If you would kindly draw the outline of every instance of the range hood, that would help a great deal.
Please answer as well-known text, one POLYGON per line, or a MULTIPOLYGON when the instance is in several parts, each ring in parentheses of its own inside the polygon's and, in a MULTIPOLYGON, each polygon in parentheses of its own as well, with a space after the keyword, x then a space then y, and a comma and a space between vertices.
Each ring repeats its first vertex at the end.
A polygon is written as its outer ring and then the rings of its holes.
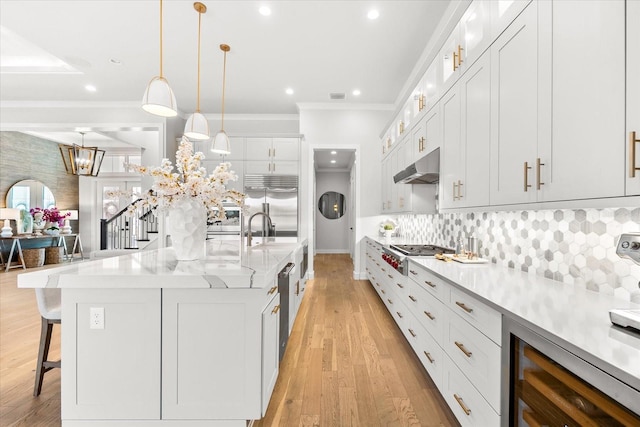
POLYGON ((394 183, 417 184, 434 184, 439 182, 439 171, 440 149, 437 148, 414 163, 410 165, 405 169, 394 175, 394 183))

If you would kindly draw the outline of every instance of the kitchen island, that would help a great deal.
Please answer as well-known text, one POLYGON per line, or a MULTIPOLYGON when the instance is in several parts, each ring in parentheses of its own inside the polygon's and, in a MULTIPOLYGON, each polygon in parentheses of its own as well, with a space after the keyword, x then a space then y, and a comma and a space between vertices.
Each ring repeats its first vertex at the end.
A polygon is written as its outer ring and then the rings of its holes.
POLYGON ((62 426, 144 425, 151 426, 245 426, 248 420, 261 418, 266 410, 278 373, 279 305, 280 297, 276 280, 278 272, 291 261, 300 244, 296 242, 267 241, 248 248, 238 241, 207 241, 205 259, 197 261, 176 261, 172 247, 82 263, 18 275, 18 287, 62 288, 62 426))

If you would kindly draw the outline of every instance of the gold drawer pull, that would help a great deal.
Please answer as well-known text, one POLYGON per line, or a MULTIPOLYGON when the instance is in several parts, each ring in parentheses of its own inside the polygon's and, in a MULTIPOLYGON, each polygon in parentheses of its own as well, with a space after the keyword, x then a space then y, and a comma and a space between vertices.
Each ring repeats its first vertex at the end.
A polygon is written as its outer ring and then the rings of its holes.
POLYGON ((429 355, 431 354, 425 351, 423 351, 423 352, 429 361, 429 362, 433 364, 435 360, 436 359, 433 359, 431 355, 429 355))
POLYGON ((632 131, 629 138, 630 146, 630 177, 633 178, 636 176, 636 171, 640 171, 640 167, 637 167, 636 162, 636 144, 640 143, 640 138, 636 138, 636 131, 632 131))
POLYGON ((532 185, 528 184, 528 170, 532 169, 530 168, 532 167, 528 166, 528 162, 524 162, 524 170, 523 168, 524 176, 524 192, 527 192, 528 190, 531 186, 532 185))
POLYGON ((474 310, 473 309, 466 306, 465 303, 459 302, 460 301, 456 301, 455 304, 457 305, 468 313, 470 313, 474 310))
POLYGON ((280 304, 276 305, 273 309, 271 313, 274 314, 276 314, 280 309, 280 305, 278 305, 280 304))
POLYGON ((399 288, 404 289, 404 286, 402 284, 398 283, 396 283, 398 287, 401 287, 399 288))
POLYGON ((393 276, 392 275, 388 275, 389 278, 392 279, 393 279, 393 276))
POLYGON ((386 293, 384 289, 381 289, 381 291, 383 294, 387 294, 386 293))
POLYGON ((424 311, 424 314, 431 320, 435 320, 435 316, 433 316, 430 312, 424 311))
POLYGON ((390 304, 393 304, 392 300, 388 299, 387 299, 390 304))
POLYGON ((273 294, 276 290, 277 292, 278 287, 277 286, 273 286, 268 292, 268 295, 273 294))
POLYGON ((425 281, 426 284, 433 288, 437 287, 436 286, 435 284, 429 281, 425 281))
POLYGON ((410 328, 408 330, 413 337, 416 337, 417 336, 414 331, 410 328))
POLYGON ((417 302, 417 300, 414 296, 410 295, 409 294, 409 299, 413 301, 413 302, 417 302))
POLYGON ((396 312, 399 317, 402 318, 403 318, 402 314, 400 312, 396 312))
POLYGON ((416 275, 417 275, 417 272, 412 270, 409 270, 411 274, 416 275))
POLYGON ((381 267, 381 269, 384 273, 385 272, 387 271, 385 269, 381 267))
POLYGON ((457 341, 454 341, 455 345, 469 358, 471 357, 472 353, 465 348, 464 344, 457 341))
POLYGON ((467 416, 471 414, 471 410, 467 407, 461 397, 460 397, 456 394, 453 395, 456 400, 467 416))
POLYGON ((541 158, 537 158, 536 163, 536 180, 537 178, 536 186, 536 190, 540 190, 542 185, 545 183, 541 181, 541 166, 544 166, 545 164, 541 162, 541 158))

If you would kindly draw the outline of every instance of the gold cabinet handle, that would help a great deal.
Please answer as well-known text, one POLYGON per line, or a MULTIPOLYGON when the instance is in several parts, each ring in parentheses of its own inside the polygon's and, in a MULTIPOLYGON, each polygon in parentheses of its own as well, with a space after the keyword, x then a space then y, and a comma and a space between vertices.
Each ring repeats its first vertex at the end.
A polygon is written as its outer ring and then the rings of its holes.
POLYGON ((274 293, 276 290, 277 292, 278 287, 277 286, 273 286, 268 292, 268 295, 270 295, 274 293))
POLYGON ((458 58, 458 67, 460 67, 461 63, 464 62, 462 58, 462 51, 463 49, 461 45, 458 45, 458 50, 457 54, 458 58))
POLYGON ((387 294, 386 293, 384 289, 381 289, 381 291, 383 294, 387 294))
POLYGON ((416 337, 417 336, 414 331, 410 328, 408 328, 408 330, 413 337, 416 337))
POLYGON ((417 300, 414 296, 410 295, 409 294, 409 299, 414 302, 417 302, 417 300))
POLYGON ((526 193, 531 186, 532 185, 528 184, 528 170, 532 169, 530 168, 532 167, 528 166, 528 162, 524 162, 524 170, 523 168, 524 174, 524 190, 526 193))
POLYGON ((474 310, 473 309, 466 306, 465 303, 457 301, 454 303, 457 305, 468 313, 470 313, 474 310))
POLYGON ((400 312, 396 312, 399 317, 402 318, 403 318, 402 314, 400 312))
POLYGON ((632 131, 629 138, 630 146, 630 177, 633 178, 636 176, 636 171, 640 171, 640 167, 636 167, 636 144, 640 142, 640 138, 637 138, 636 131, 632 131))
POLYGON ((429 281, 425 281, 426 284, 433 288, 437 287, 436 286, 435 284, 429 281))
POLYGON ((545 166, 545 163, 542 163, 540 158, 537 158, 536 163, 536 180, 537 178, 536 186, 536 190, 540 190, 542 185, 545 183, 541 181, 541 166, 545 166))
POLYGON ((276 314, 280 309, 280 305, 278 305, 280 304, 276 305, 273 309, 271 313, 274 314, 276 314))
POLYGON ((457 54, 454 50, 453 55, 453 71, 456 71, 458 67, 458 66, 456 62, 457 54))
POLYGON ((467 407, 461 397, 460 398, 457 394, 453 394, 454 397, 460 406, 467 416, 471 414, 471 410, 467 407))
POLYGON ((417 272, 413 270, 409 270, 411 274, 416 275, 417 275, 417 272))
POLYGON ((457 194, 456 196, 457 190, 456 192, 457 187, 457 183, 455 181, 451 184, 453 184, 452 192, 454 201, 457 200, 457 194))
POLYGON ((393 279, 393 276, 392 275, 388 275, 389 278, 392 279, 393 279))
POLYGON ((472 353, 465 348, 464 344, 457 341, 454 341, 455 345, 469 358, 471 357, 472 353))
POLYGON ((404 289, 404 286, 402 284, 398 283, 396 283, 398 287, 401 287, 399 288, 404 289))
POLYGON ((423 351, 423 352, 431 364, 433 364, 435 360, 436 359, 433 359, 431 355, 429 355, 431 354, 425 351, 423 351))
POLYGON ((381 271, 386 272, 386 270, 385 269, 381 267, 381 271))
POLYGON ((458 186, 457 184, 458 190, 458 200, 462 199, 461 188, 463 185, 463 184, 459 179, 458 181, 458 186))
POLYGON ((392 300, 388 299, 386 300, 391 304, 393 304, 392 300))
POLYGON ((426 316, 431 320, 435 320, 435 316, 433 316, 430 312, 424 311, 423 311, 426 316))

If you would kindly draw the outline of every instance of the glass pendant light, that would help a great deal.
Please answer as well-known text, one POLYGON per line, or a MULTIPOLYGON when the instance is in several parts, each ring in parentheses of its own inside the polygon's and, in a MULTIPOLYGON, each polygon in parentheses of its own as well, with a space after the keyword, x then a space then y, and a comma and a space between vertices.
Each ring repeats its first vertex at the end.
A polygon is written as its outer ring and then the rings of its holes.
POLYGON ((164 117, 173 117, 177 115, 177 105, 175 96, 167 81, 163 75, 163 44, 162 42, 163 4, 162 0, 160 0, 160 74, 151 79, 143 96, 142 104, 142 108, 146 111, 152 114, 164 117))
POLYGON ((203 13, 206 13, 207 8, 203 3, 195 2, 193 6, 198 13, 198 46, 197 50, 198 54, 197 85, 197 104, 195 112, 187 119, 185 127, 184 135, 190 139, 197 140, 205 140, 209 139, 210 135, 208 122, 204 115, 200 113, 200 62, 201 18, 203 13))
POLYGON ((215 136, 212 141, 210 151, 216 153, 226 155, 230 154, 230 141, 224 129, 224 119, 225 97, 226 66, 226 55, 230 50, 230 46, 221 43, 220 48, 224 53, 223 77, 222 94, 221 124, 221 129, 215 136))

